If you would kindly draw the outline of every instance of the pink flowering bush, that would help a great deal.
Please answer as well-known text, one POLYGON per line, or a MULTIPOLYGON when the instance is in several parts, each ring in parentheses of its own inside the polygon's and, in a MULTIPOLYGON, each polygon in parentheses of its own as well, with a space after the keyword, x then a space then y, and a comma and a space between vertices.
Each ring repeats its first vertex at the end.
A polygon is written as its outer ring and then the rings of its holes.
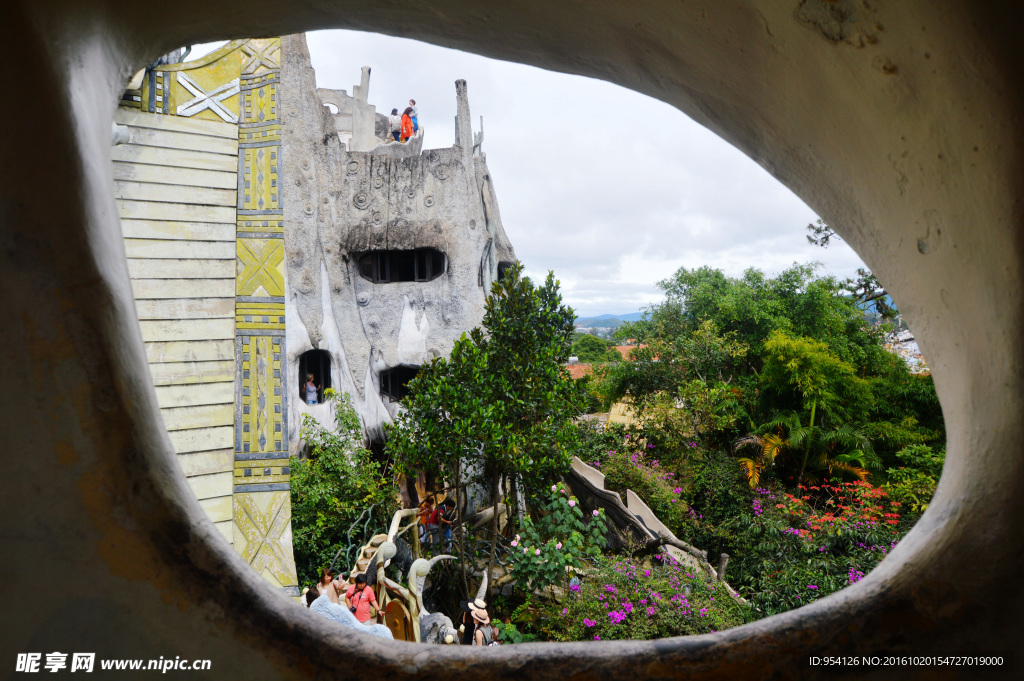
POLYGON ((596 511, 594 515, 585 517, 577 501, 566 492, 564 486, 555 485, 547 495, 547 501, 540 503, 542 516, 536 524, 527 517, 515 541, 523 550, 522 554, 515 552, 510 556, 512 570, 520 587, 529 592, 558 583, 568 590, 569 568, 582 568, 586 560, 593 560, 598 557, 606 543, 605 537, 607 529, 603 510, 596 511))
POLYGON ((561 603, 549 605, 540 625, 541 639, 555 641, 617 640, 630 639, 641 640, 713 632, 756 620, 757 614, 751 607, 734 601, 721 583, 711 580, 664 553, 644 564, 628 560, 602 560, 596 568, 589 571, 578 590, 571 591, 561 603))
POLYGON ((606 488, 624 494, 626 489, 632 489, 670 529, 678 533, 685 525, 690 508, 682 498, 683 490, 675 480, 675 474, 664 468, 658 458, 657 450, 638 441, 625 440, 619 449, 607 451, 602 467, 606 488))

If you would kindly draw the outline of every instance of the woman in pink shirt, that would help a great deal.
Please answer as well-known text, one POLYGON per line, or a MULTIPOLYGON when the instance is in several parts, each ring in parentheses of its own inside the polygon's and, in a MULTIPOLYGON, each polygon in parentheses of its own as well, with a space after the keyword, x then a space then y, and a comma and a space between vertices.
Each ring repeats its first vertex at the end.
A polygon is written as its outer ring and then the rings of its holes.
POLYGON ((345 600, 346 604, 359 622, 365 623, 371 619, 372 614, 371 607, 377 608, 377 603, 374 591, 366 583, 366 577, 364 573, 361 573, 356 576, 354 585, 350 586, 345 594, 345 600))

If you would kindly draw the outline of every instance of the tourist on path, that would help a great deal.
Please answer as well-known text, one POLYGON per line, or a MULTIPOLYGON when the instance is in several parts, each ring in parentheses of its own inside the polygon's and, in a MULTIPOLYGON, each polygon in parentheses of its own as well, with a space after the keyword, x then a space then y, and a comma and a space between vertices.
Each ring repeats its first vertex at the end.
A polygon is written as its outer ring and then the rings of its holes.
POLYGON ((460 601, 460 625, 459 630, 462 634, 461 645, 473 645, 476 626, 472 614, 472 610, 469 606, 469 601, 460 601))
POLYGON ((402 133, 402 119, 397 108, 393 108, 390 118, 390 131, 395 141, 399 141, 402 133))
POLYGON ((418 112, 416 107, 416 103, 414 99, 409 99, 409 110, 411 110, 410 116, 413 127, 413 133, 415 134, 418 130, 418 112))
POLYGON ((486 610, 486 603, 482 600, 478 598, 468 604, 472 618, 476 627, 473 640, 473 645, 480 646, 490 646, 494 641, 493 630, 490 624, 490 620, 486 610))
POLYGON ((331 602, 340 605, 341 598, 337 582, 333 580, 334 574, 330 568, 323 568, 321 572, 318 588, 321 595, 327 595, 331 602))
POLYGON ((358 621, 364 623, 370 620, 372 616, 371 608, 377 608, 377 603, 374 591, 367 584, 365 573, 361 573, 356 576, 354 585, 350 586, 345 595, 345 602, 358 621))
POLYGON ((452 531, 456 515, 455 508, 455 503, 453 499, 447 498, 441 505, 441 513, 438 517, 438 520, 443 529, 444 542, 445 546, 451 546, 452 540, 452 531))
POLYGON ((403 112, 401 119, 401 124, 402 138, 400 141, 404 142, 414 134, 414 130, 411 115, 413 109, 410 107, 403 112))

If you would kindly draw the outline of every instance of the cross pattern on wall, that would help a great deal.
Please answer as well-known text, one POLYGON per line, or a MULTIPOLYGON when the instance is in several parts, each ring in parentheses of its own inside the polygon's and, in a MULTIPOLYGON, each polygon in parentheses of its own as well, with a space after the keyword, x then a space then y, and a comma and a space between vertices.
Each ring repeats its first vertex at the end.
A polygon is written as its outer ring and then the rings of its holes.
POLYGON ((238 123, 238 116, 227 109, 222 102, 240 91, 240 82, 238 78, 207 92, 183 73, 179 72, 177 76, 178 83, 195 96, 190 100, 178 106, 176 111, 179 116, 190 117, 206 109, 210 110, 225 121, 231 123, 238 123))

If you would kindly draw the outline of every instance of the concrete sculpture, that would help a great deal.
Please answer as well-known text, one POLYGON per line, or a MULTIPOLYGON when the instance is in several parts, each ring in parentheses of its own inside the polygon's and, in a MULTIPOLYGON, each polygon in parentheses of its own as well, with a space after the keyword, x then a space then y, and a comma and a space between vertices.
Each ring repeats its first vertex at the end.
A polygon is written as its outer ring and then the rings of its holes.
MULTIPOLYGON (((287 116, 284 128, 284 211, 289 237, 286 241, 287 358, 289 374, 298 376, 301 355, 317 348, 329 357, 330 375, 320 379, 349 394, 371 440, 382 441, 382 427, 395 416, 403 385, 420 364, 449 353, 456 338, 481 322, 485 298, 503 266, 516 260, 503 228, 485 155, 474 145, 465 81, 456 82, 458 112, 456 145, 415 153, 414 144, 379 144, 368 150, 346 149, 336 131, 337 120, 321 106, 303 35, 284 37, 282 95, 287 116)), ((295 425, 305 412, 329 423, 328 406, 290 401, 288 420, 295 425)), ((294 450, 300 434, 292 427, 289 435, 294 450)), ((366 71, 361 89, 368 87, 366 71)))

